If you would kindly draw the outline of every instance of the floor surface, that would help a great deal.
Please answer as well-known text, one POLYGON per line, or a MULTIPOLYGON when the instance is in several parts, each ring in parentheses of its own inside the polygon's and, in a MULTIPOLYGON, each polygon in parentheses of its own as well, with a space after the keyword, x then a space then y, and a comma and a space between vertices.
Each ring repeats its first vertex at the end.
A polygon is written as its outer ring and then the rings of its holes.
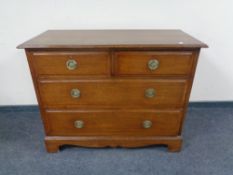
POLYGON ((168 153, 166 147, 154 147, 134 149, 114 148, 99 149, 75 147, 69 147, 62 149, 59 153, 53 154, 46 153, 43 141, 43 129, 38 110, 21 110, 20 108, 9 110, 0 110, 0 175, 93 175, 171 175, 233 175, 233 107, 190 107, 186 119, 183 135, 184 139, 183 148, 180 153, 168 153))

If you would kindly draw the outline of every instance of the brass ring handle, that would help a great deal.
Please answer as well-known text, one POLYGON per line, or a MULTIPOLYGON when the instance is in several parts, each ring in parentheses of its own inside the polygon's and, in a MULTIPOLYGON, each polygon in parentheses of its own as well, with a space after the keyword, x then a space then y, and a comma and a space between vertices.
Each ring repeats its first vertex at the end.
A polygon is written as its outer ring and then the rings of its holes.
POLYGON ((150 98, 151 98, 155 97, 156 93, 155 89, 151 88, 149 88, 145 90, 145 97, 150 98))
POLYGON ((154 70, 158 68, 159 66, 159 61, 156 59, 152 59, 148 61, 148 67, 150 70, 154 70))
POLYGON ((80 129, 84 127, 84 122, 81 120, 76 120, 74 123, 75 128, 76 128, 80 129))
POLYGON ((81 95, 81 93, 79 89, 72 89, 70 93, 70 95, 74 98, 79 98, 81 95))
POLYGON ((66 62, 66 66, 68 70, 73 70, 77 68, 77 62, 75 60, 71 59, 66 62))
POLYGON ((147 129, 152 127, 152 122, 150 120, 146 120, 144 121, 143 122, 143 128, 147 129))

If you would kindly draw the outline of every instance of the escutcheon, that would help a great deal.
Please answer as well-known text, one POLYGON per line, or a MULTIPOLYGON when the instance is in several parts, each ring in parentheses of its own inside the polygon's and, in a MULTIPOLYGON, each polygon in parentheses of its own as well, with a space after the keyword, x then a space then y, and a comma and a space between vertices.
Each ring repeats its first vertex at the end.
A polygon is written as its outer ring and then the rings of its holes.
POLYGON ((159 66, 159 61, 156 59, 152 59, 148 61, 148 67, 150 70, 154 70, 158 68, 159 66))
POLYGON ((150 120, 146 120, 144 121, 143 122, 143 128, 147 129, 152 127, 152 122, 150 120))
POLYGON ((84 122, 81 120, 77 120, 74 122, 74 126, 79 129, 83 128, 84 126, 84 122))
POLYGON ((150 98, 151 98, 155 97, 156 93, 155 89, 151 88, 149 88, 145 90, 145 97, 150 98))
POLYGON ((71 59, 66 62, 66 66, 68 70, 73 70, 77 68, 77 62, 75 60, 71 59))
POLYGON ((79 98, 81 94, 80 90, 78 89, 72 89, 70 93, 73 98, 79 98))

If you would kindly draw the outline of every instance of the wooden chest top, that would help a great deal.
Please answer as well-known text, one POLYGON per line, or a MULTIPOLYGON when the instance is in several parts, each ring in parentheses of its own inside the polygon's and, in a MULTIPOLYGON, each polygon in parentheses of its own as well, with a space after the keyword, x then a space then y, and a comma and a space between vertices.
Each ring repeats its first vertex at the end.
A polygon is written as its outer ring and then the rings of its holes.
POLYGON ((207 47, 207 45, 180 30, 49 30, 45 32, 18 46, 17 48, 72 48, 140 48, 144 47, 151 48, 149 47, 158 48, 200 48, 207 47))

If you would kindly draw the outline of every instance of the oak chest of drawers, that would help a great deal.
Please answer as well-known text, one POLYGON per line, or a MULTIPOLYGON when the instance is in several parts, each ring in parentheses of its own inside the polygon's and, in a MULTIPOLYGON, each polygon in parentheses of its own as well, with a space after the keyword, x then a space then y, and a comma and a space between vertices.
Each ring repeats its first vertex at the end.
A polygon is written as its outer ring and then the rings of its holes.
POLYGON ((179 30, 50 30, 18 46, 25 49, 31 72, 45 130, 45 144, 48 152, 56 152, 63 145, 73 145, 89 147, 139 147, 151 145, 167 145, 170 151, 179 151, 182 143, 182 127, 187 107, 200 49, 208 46, 179 30))

